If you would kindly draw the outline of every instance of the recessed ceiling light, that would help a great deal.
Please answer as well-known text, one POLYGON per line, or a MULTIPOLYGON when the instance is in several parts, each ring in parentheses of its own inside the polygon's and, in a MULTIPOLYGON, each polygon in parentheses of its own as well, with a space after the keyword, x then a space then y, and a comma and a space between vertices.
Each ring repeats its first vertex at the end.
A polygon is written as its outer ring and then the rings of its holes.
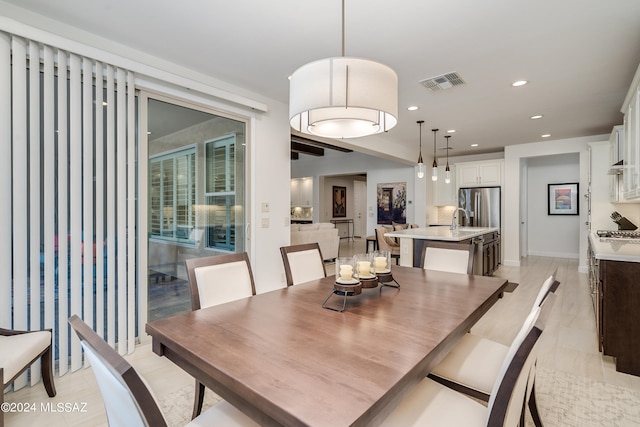
POLYGON ((454 129, 449 129, 451 130, 447 130, 447 133, 454 133, 457 131, 454 129))
POLYGON ((525 85, 529 82, 525 80, 520 80, 513 83, 512 84, 513 87, 517 87, 525 85))
POLYGON ((476 144, 471 144, 471 147, 477 147, 478 146, 477 142, 476 144))
POLYGON ((417 106, 409 106, 407 109, 407 110, 412 111, 418 110, 420 108, 417 106))
POLYGON ((551 134, 544 134, 540 136, 543 138, 547 138, 551 136, 551 134))
POLYGON ((533 115, 535 116, 531 116, 530 119, 534 120, 539 119, 543 117, 543 115, 533 115))

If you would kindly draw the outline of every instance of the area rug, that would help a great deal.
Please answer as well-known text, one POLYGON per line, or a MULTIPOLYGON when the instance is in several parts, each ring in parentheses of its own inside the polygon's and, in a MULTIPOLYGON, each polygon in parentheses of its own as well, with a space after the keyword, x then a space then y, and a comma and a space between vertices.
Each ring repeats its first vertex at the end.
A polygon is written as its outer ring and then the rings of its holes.
MULTIPOLYGON (((536 379, 536 395, 542 420, 545 427, 640 427, 640 392, 631 389, 586 378, 559 371, 538 368, 536 379)), ((163 398, 159 403, 170 427, 184 426, 190 420, 193 402, 194 387, 190 385, 181 388, 163 398)), ((215 404, 220 399, 208 389, 205 394, 203 410, 215 404)), ((532 427, 533 423, 527 413, 526 426, 532 427)))
MULTIPOLYGON (((595 427, 610 426, 623 427, 640 426, 640 392, 620 386, 606 383, 564 372, 538 368, 536 376, 536 395, 539 410, 543 424, 547 427, 595 427)), ((532 420, 527 420, 527 426, 533 426, 532 420)))
MULTIPOLYGON (((189 386, 185 386, 169 394, 159 401, 159 405, 167 422, 168 427, 181 427, 187 425, 191 418, 194 400, 194 392, 195 384, 189 386)), ((217 395, 209 390, 205 390, 205 394, 203 406, 203 411, 217 403, 220 399, 217 395)))

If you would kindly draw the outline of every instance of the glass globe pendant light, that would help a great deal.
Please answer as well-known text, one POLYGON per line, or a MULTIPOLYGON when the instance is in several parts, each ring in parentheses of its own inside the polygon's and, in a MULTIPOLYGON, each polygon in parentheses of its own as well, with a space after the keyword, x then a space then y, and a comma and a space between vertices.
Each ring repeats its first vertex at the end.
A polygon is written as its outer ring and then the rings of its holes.
POLYGON ((421 151, 421 147, 422 143, 421 141, 422 129, 422 125, 424 122, 424 120, 420 120, 416 122, 419 124, 420 131, 419 138, 419 143, 420 145, 418 162, 417 167, 418 165, 417 176, 421 180, 424 176, 424 164, 421 151))
POLYGON ((448 159, 449 145, 449 141, 450 135, 446 135, 445 137, 446 141, 446 152, 447 150, 446 156, 447 156, 445 172, 445 183, 449 184, 451 182, 450 173, 450 169, 448 159))
POLYGON ((431 129, 434 133, 433 155, 432 176, 432 181, 437 181, 438 177, 438 173, 437 168, 438 167, 436 157, 436 136, 439 129, 431 129))

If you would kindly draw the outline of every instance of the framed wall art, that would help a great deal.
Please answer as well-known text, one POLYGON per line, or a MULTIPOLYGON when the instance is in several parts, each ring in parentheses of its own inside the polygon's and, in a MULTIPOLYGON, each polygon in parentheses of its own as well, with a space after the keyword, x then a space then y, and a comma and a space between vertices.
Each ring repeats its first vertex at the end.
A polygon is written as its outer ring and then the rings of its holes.
POLYGON ((333 186, 333 217, 336 218, 342 217, 346 217, 346 187, 338 186, 333 186))
POLYGON ((579 183, 564 183, 562 184, 548 184, 548 215, 579 215, 579 199, 578 195, 579 183))
POLYGON ((377 224, 390 224, 394 223, 406 224, 406 182, 398 182, 396 183, 381 183, 377 185, 377 224))

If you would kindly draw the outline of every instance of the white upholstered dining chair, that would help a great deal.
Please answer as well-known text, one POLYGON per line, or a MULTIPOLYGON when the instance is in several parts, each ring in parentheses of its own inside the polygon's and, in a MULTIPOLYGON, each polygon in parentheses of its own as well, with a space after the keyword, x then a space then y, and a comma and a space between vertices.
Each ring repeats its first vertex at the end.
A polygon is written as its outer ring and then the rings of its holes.
POLYGON ((326 277, 326 272, 321 251, 318 243, 304 244, 280 247, 280 249, 283 261, 287 285, 290 286, 326 277))
POLYGON ((382 426, 447 426, 463 426, 467 427, 482 426, 515 426, 521 423, 524 409, 523 405, 528 391, 527 382, 536 356, 537 344, 546 325, 555 294, 545 299, 542 306, 531 312, 508 350, 492 388, 491 395, 487 406, 472 399, 429 378, 424 379, 406 396, 383 422, 382 426))
POLYGON ((435 241, 425 241, 421 256, 421 268, 425 269, 459 273, 464 274, 472 274, 473 270, 474 252, 475 245, 466 243, 435 241))
MULTIPOLYGON (((256 294, 255 285, 250 262, 246 252, 189 259, 185 260, 191 295, 192 311, 245 298, 250 297, 256 294)), ((192 417, 195 418, 200 414, 203 404, 205 388, 196 378, 195 382, 194 405, 192 417)))
MULTIPOLYGON (((166 427, 167 423, 151 391, 144 380, 126 360, 112 348, 85 323, 78 316, 74 315, 69 319, 70 325, 80 339, 84 353, 91 365, 103 398, 109 426, 116 427, 126 426, 131 427, 166 427)), ((257 426, 259 425, 224 400, 218 403, 187 424, 188 427, 221 426, 257 426)))
MULTIPOLYGON (((509 351, 509 346, 468 332, 458 342, 455 346, 433 370, 429 375, 430 378, 450 388, 486 402, 491 398, 491 391, 503 363, 509 351)), ((555 278, 555 272, 544 281, 538 292, 530 313, 536 310, 543 303, 550 293, 554 293, 560 284, 555 278)), ((532 369, 528 392, 528 404, 535 426, 542 426, 535 397, 535 360, 532 369)))
MULTIPOLYGON (((52 335, 51 330, 23 331, 0 328, 0 384, 2 388, 0 396, 0 403, 4 403, 4 390, 32 365, 40 359, 40 368, 43 384, 49 397, 57 395, 53 378, 52 359, 52 335)), ((3 426, 3 411, 0 411, 0 426, 3 426)))

